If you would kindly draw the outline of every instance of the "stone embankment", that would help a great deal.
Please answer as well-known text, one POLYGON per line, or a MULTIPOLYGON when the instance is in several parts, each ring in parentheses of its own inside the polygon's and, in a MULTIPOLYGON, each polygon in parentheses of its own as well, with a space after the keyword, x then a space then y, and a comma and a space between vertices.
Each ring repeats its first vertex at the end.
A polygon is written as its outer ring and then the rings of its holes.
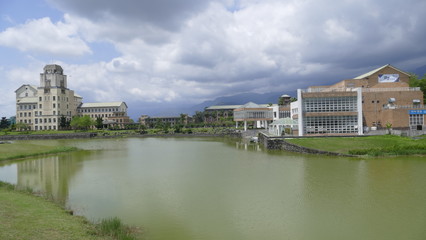
POLYGON ((15 140, 38 140, 40 139, 44 140, 53 139, 65 139, 86 138, 92 138, 97 136, 97 133, 67 133, 65 134, 32 134, 12 135, 4 135, 0 136, 0 140, 4 141, 15 140))
POLYGON ((285 150, 288 151, 300 153, 328 155, 333 156, 338 156, 355 157, 352 155, 344 154, 340 153, 325 151, 314 149, 308 148, 287 142, 284 138, 280 137, 273 137, 267 136, 267 134, 260 132, 258 136, 259 145, 260 144, 261 144, 267 149, 285 150))

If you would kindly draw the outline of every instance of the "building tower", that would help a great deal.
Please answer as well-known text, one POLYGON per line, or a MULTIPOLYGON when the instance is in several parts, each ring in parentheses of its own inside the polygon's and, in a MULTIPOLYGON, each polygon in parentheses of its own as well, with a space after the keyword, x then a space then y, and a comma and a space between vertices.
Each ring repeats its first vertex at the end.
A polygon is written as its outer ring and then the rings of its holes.
POLYGON ((55 130, 59 129, 60 119, 63 115, 68 120, 70 120, 72 116, 76 115, 76 107, 77 109, 74 93, 74 91, 67 88, 67 76, 63 74, 63 70, 61 66, 54 64, 44 66, 43 73, 40 74, 40 85, 37 89, 38 102, 37 104, 38 112, 34 113, 37 118, 33 121, 35 125, 34 130, 55 130))

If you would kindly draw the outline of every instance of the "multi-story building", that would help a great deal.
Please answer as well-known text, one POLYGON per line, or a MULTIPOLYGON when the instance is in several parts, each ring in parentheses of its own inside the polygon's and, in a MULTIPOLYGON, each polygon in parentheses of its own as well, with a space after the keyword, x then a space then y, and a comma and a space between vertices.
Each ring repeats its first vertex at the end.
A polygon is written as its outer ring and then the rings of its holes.
POLYGON ((104 103, 82 103, 78 108, 78 112, 80 116, 89 116, 94 120, 98 118, 102 118, 104 125, 111 125, 116 126, 120 128, 124 128, 126 124, 130 124, 130 119, 126 112, 128 108, 126 102, 106 102, 104 103))
MULTIPOLYGON (((92 109, 91 105, 86 105, 82 104, 83 98, 67 87, 67 76, 63 74, 63 70, 61 66, 55 64, 45 65, 40 76, 40 84, 38 87, 26 84, 23 85, 16 90, 16 123, 24 123, 31 130, 58 130, 60 125, 60 120, 63 116, 69 121, 79 113, 84 114, 83 110, 92 109)), ((116 105, 108 103, 96 103, 104 109, 114 109, 114 111, 102 113, 105 115, 108 114, 108 119, 117 121, 124 123, 129 121, 127 114, 127 107, 124 102, 119 102, 125 105, 116 105)))
POLYGON ((367 73, 359 76, 352 79, 344 80, 330 86, 309 87, 308 89, 298 89, 298 101, 291 105, 292 118, 298 120, 298 136, 313 135, 360 135, 367 131, 388 127, 395 129, 424 129, 424 117, 426 113, 426 109, 423 103, 423 92, 418 88, 409 87, 409 74, 402 71, 390 65, 386 65, 367 73))
POLYGON ((16 102, 17 112, 16 119, 17 123, 24 123, 28 125, 31 130, 57 130, 59 127, 59 120, 61 116, 65 116, 69 120, 76 114, 76 110, 83 98, 73 93, 75 92, 67 88, 67 76, 63 74, 63 69, 58 65, 46 65, 40 75, 40 86, 38 87, 32 86, 27 84, 23 85, 15 91, 16 95, 16 102))
POLYGON ((142 115, 139 119, 139 123, 146 126, 153 127, 157 124, 161 122, 163 124, 168 124, 171 126, 173 126, 177 124, 181 124, 186 125, 191 122, 192 122, 192 118, 186 114, 182 114, 181 116, 175 116, 155 117, 151 117, 147 115, 142 115))

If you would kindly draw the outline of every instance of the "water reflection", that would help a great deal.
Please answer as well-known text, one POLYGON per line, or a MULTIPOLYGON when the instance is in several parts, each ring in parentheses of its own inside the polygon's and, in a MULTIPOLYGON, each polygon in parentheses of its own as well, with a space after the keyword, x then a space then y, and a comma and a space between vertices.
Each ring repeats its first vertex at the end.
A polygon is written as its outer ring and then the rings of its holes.
POLYGON ((66 204, 78 214, 84 215, 92 220, 117 216, 126 223, 143 227, 146 234, 146 239, 206 240, 215 239, 249 240, 266 239, 270 240, 289 239, 425 239, 424 226, 426 222, 426 162, 423 158, 410 157, 387 159, 356 159, 297 154, 280 151, 264 151, 258 144, 238 141, 203 138, 146 138, 142 139, 115 139, 58 141, 57 145, 67 145, 90 150, 26 160, 0 166, 0 180, 13 179, 14 172, 18 185, 46 193, 58 199, 67 199, 66 204))
POLYGON ((80 151, 73 153, 66 153, 41 157, 37 159, 31 159, 10 164, 2 167, 2 171, 0 174, 1 179, 16 184, 18 188, 25 189, 31 189, 34 191, 52 198, 60 202, 65 202, 69 196, 69 183, 76 173, 82 169, 81 159, 91 154, 89 151, 80 151), (7 175, 14 175, 16 180, 14 181, 7 175))

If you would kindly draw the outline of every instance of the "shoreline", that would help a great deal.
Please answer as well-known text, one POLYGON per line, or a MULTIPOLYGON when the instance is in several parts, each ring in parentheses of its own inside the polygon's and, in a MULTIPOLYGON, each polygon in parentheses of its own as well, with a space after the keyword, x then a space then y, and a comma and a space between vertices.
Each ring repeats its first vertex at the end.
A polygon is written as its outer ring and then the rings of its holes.
POLYGON ((65 208, 65 207, 43 195, 39 195, 27 189, 20 190, 14 185, 6 182, 0 181, 0 206, 2 210, 0 213, 0 222, 5 223, 0 225, 0 239, 45 239, 49 240, 60 239, 84 239, 95 240, 106 239, 108 240, 121 239, 123 233, 126 234, 127 239, 137 239, 136 236, 142 237, 140 229, 130 227, 122 224, 118 218, 108 219, 100 219, 99 222, 93 222, 82 216, 73 215, 73 211, 65 208), (108 229, 104 230, 105 226, 112 221, 119 224, 119 229, 108 229))

